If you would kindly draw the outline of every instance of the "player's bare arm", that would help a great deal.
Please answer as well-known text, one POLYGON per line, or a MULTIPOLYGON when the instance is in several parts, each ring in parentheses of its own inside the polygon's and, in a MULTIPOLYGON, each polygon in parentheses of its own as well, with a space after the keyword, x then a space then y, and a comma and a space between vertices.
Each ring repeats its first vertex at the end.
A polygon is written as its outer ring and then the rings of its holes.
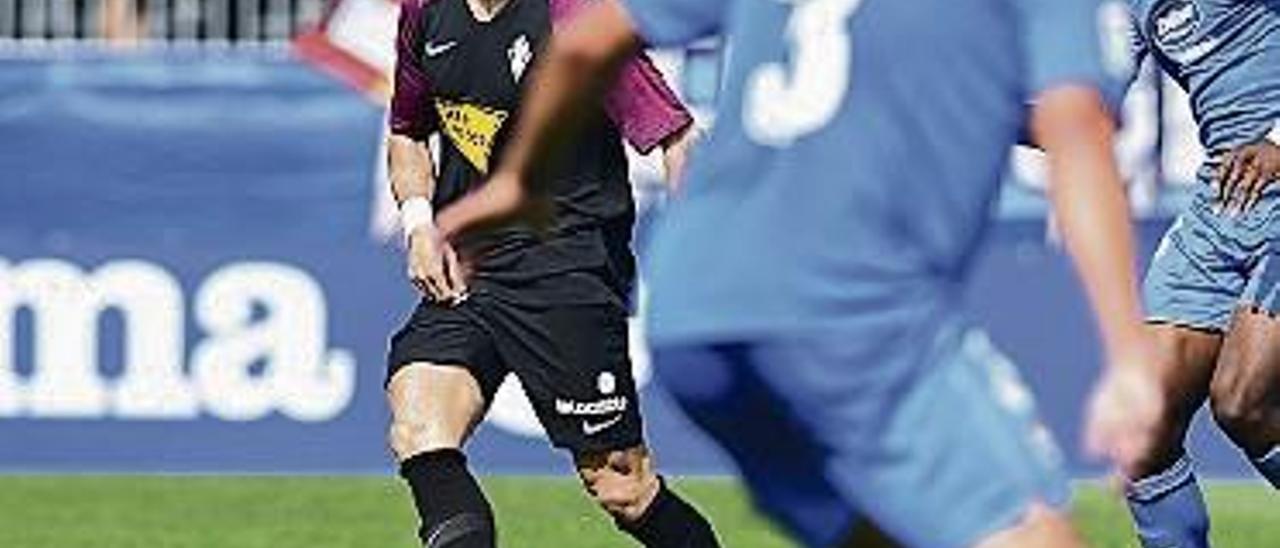
POLYGON ((432 160, 426 143, 404 136, 392 134, 388 138, 388 172, 392 191, 401 209, 406 242, 407 275, 414 285, 427 295, 439 302, 455 302, 465 297, 466 289, 461 263, 450 244, 442 240, 434 223, 431 202, 435 186, 432 160))
POLYGON ((700 136, 700 132, 694 124, 690 124, 684 128, 674 133, 661 143, 663 151, 664 181, 667 185, 668 189, 676 192, 680 187, 688 161, 690 153, 700 136))
POLYGON ((622 61, 639 47, 639 38, 629 17, 616 0, 603 0, 583 11, 577 24, 567 26, 553 37, 540 63, 535 69, 516 129, 506 147, 494 175, 481 189, 445 208, 437 220, 440 233, 448 240, 463 232, 503 223, 515 217, 543 218, 547 210, 545 203, 549 179, 535 176, 540 160, 548 157, 573 135, 581 112, 575 106, 591 98, 600 96, 622 61))
POLYGON ((1220 160, 1218 172, 1219 204, 1225 210, 1241 212, 1248 211, 1258 202, 1267 186, 1280 176, 1280 147, 1270 140, 1266 139, 1239 147, 1226 154, 1220 160))
POLYGON ((1087 446, 1127 471, 1154 443, 1154 426, 1164 407, 1154 378, 1145 370, 1153 351, 1143 327, 1134 266, 1134 247, 1126 200, 1112 153, 1114 124, 1099 94, 1093 89, 1064 86, 1042 94, 1033 111, 1032 128, 1036 139, 1048 154, 1051 183, 1048 191, 1068 250, 1075 263, 1101 331, 1107 366, 1091 400, 1086 435, 1087 446))

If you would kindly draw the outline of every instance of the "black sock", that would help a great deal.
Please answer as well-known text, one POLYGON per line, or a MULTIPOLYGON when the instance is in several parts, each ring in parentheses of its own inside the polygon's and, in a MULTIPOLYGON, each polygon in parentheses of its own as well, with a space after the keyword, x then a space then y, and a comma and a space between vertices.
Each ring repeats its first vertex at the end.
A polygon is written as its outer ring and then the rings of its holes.
POLYGON ((631 523, 618 522, 619 528, 628 533, 647 548, 714 548, 720 546, 711 525, 699 511, 666 487, 665 480, 659 478, 660 484, 659 492, 639 519, 631 523))
POLYGON ((409 484, 420 520, 419 537, 426 548, 493 548, 495 544, 495 526, 491 508, 475 479, 467 469, 465 455, 456 449, 443 449, 418 454, 401 463, 400 474, 409 484))

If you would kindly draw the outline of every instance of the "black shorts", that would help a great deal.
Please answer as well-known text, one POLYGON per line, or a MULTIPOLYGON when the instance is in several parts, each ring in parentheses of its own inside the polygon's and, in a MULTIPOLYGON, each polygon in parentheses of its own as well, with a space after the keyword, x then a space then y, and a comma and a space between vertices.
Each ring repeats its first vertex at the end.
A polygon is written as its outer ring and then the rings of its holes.
POLYGON ((619 304, 545 305, 521 304, 486 294, 473 294, 468 300, 453 308, 422 301, 404 327, 391 338, 387 379, 408 364, 418 362, 465 367, 478 382, 488 404, 509 372, 516 374, 553 445, 578 453, 620 450, 642 443, 642 423, 628 349, 627 311, 619 304))

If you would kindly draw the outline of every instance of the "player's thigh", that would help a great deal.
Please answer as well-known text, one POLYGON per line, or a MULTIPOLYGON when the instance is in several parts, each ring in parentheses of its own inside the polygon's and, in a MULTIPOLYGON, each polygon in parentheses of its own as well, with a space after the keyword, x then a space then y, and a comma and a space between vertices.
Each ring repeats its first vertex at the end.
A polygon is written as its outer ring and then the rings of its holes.
POLYGON ((1170 404, 1171 415, 1188 419, 1197 411, 1208 394, 1209 382, 1213 377, 1223 343, 1223 336, 1221 332, 1165 323, 1148 323, 1146 327, 1156 346, 1156 362, 1150 365, 1170 404))
POLYGON ((422 452, 440 449, 461 447, 483 417, 486 407, 486 401, 479 383, 464 364, 438 364, 415 362, 401 367, 388 382, 387 395, 392 415, 389 442, 398 459, 403 460, 422 452))
POLYGON ((1253 418, 1280 417, 1280 320, 1267 313, 1252 306, 1242 306, 1236 315, 1226 336, 1211 385, 1214 410, 1220 419, 1249 421, 1253 418))
POLYGON ((424 301, 391 340, 387 364, 387 394, 392 414, 389 441, 396 456, 402 460, 418 453, 435 449, 459 447, 470 434, 483 415, 505 372, 482 321, 472 308, 479 306, 469 302, 457 308, 443 308, 424 301))
POLYGON ((1217 332, 1173 324, 1151 323, 1147 327, 1156 345, 1156 362, 1149 364, 1158 380, 1168 404, 1168 411, 1159 424, 1160 435, 1152 454, 1138 464, 1137 476, 1145 476, 1160 472, 1177 460, 1182 454, 1185 435, 1192 419, 1207 398, 1222 343, 1222 335, 1217 332))
POLYGON ((737 467, 757 506, 807 546, 832 546, 849 539, 882 538, 864 521, 856 518, 853 508, 838 493, 831 482, 826 451, 816 444, 816 436, 796 414, 793 402, 786 401, 757 373, 758 357, 752 344, 655 345, 652 356, 657 377, 687 416, 723 448, 737 467))
POLYGON ((1268 393, 1280 392, 1280 322, 1277 318, 1280 313, 1280 250, 1272 249, 1280 244, 1266 239, 1262 249, 1267 250, 1252 268, 1248 285, 1234 314, 1224 342, 1222 355, 1218 362, 1219 369, 1213 380, 1214 396, 1237 394, 1240 399, 1251 401, 1262 401, 1268 393))

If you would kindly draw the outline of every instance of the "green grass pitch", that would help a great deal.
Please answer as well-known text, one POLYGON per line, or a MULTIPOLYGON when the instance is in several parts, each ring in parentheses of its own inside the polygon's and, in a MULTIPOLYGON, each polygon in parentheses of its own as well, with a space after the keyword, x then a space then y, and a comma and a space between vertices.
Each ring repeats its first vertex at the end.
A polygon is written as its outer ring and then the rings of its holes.
MULTIPOLYGON (((246 548, 413 547, 413 517, 405 489, 392 478, 364 477, 0 476, 0 548, 246 548)), ((610 522, 581 495, 576 481, 568 478, 490 477, 484 483, 498 514, 501 542, 504 547, 604 548, 633 546, 613 530, 610 522)), ((1280 496, 1258 484, 1213 484, 1208 491, 1217 548, 1280 548, 1280 496)), ((753 512, 739 485, 729 479, 683 479, 674 483, 709 514, 728 547, 783 547, 791 545, 753 512)), ((1100 488, 1084 487, 1077 498, 1076 519, 1096 547, 1136 547, 1123 507, 1100 488)))

